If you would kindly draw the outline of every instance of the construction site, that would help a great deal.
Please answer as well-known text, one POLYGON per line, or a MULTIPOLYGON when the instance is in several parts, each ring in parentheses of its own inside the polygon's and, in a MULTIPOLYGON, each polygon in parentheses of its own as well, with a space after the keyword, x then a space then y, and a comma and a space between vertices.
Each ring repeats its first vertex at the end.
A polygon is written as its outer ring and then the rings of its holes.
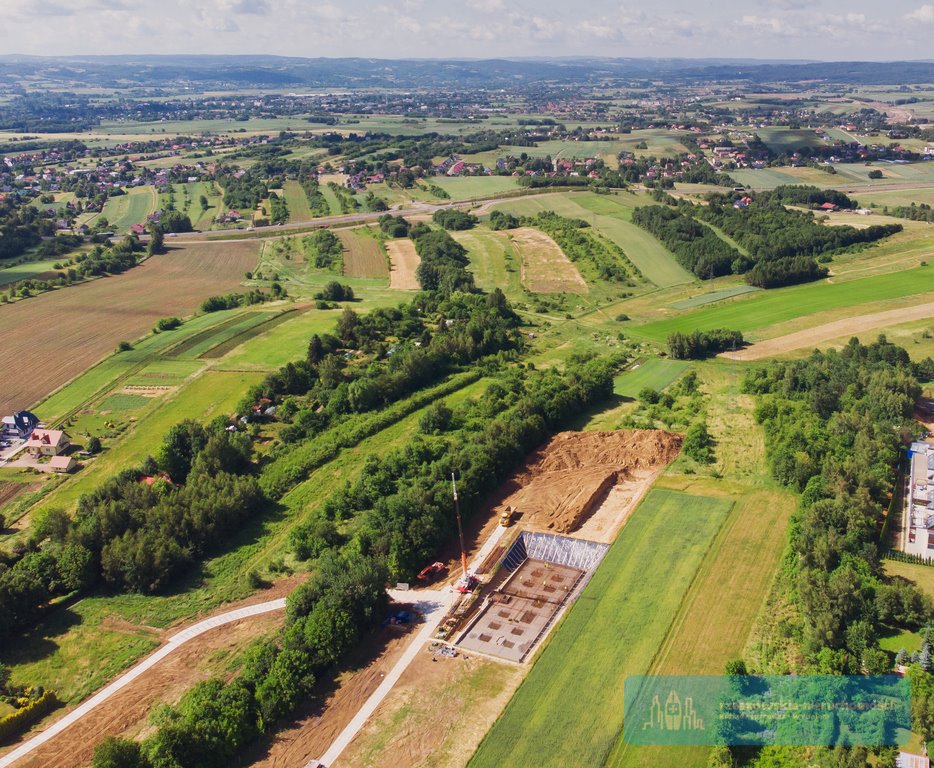
MULTIPOLYGON (((455 588, 461 593, 439 627, 434 652, 444 655, 469 651, 502 661, 521 663, 528 661, 562 612, 581 592, 635 505, 661 469, 675 457, 680 449, 680 437, 660 431, 623 430, 610 433, 560 433, 530 455, 524 467, 496 493, 489 518, 476 537, 484 546, 475 551, 475 568, 469 571, 463 541, 461 546, 460 579, 455 588)), ((435 563, 422 573, 440 575, 440 563, 435 563)))
POLYGON ((583 588, 608 549, 607 545, 545 533, 525 532, 520 534, 499 565, 498 573, 505 577, 500 585, 487 593, 473 617, 454 642, 457 647, 514 662, 524 662, 546 634, 563 608, 572 602, 583 588))

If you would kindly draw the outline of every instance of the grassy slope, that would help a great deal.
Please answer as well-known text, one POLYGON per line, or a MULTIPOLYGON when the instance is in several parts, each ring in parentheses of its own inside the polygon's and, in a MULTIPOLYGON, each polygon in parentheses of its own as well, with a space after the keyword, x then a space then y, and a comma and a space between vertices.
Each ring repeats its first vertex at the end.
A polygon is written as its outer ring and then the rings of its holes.
POLYGON ((644 673, 648 669, 711 542, 733 505, 730 501, 691 496, 669 491, 653 491, 634 513, 578 601, 572 607, 499 720, 485 738, 469 765, 473 768, 516 766, 594 766, 603 764, 622 727, 623 684, 626 676, 644 673))

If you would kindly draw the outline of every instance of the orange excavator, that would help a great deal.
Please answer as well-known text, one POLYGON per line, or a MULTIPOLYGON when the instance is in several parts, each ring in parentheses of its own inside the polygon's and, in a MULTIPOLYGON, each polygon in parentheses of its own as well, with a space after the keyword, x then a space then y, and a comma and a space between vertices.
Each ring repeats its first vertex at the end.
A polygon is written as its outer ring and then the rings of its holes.
POLYGON ((417 579, 423 581, 429 581, 439 577, 447 571, 447 565, 442 562, 436 562, 427 566, 418 573, 417 579))

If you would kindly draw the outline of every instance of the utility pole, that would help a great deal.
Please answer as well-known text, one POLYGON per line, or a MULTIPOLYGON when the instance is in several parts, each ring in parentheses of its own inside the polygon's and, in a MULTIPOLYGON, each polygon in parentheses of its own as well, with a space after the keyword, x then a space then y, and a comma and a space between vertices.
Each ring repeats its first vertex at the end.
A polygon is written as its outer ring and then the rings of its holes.
POLYGON ((452 471, 452 486, 455 511, 459 537, 464 582, 467 583, 468 577, 468 565, 461 517, 454 473, 452 471))

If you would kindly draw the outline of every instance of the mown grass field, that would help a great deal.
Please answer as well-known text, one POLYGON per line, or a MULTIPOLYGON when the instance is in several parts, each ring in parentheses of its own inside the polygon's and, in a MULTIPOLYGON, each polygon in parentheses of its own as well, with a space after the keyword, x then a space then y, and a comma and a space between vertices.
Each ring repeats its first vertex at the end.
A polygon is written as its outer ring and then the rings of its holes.
POLYGON ((478 227, 471 230, 451 233, 453 238, 468 250, 469 268, 474 274, 476 283, 482 290, 489 291, 500 287, 508 296, 513 297, 521 294, 518 263, 515 252, 508 239, 504 234, 491 231, 483 227, 478 227))
POLYGON ((499 768, 503 766, 603 766, 622 729, 624 682, 627 676, 646 673, 662 643, 700 565, 732 507, 732 501, 684 494, 665 490, 654 490, 641 502, 584 591, 566 615, 508 706, 469 763, 470 768, 499 768))
POLYGON ((335 230, 344 248, 343 259, 343 274, 352 277, 375 278, 387 278, 389 274, 387 259, 374 233, 368 228, 356 228, 335 230))
POLYGON ((284 182, 283 192, 289 212, 289 222, 301 222, 308 221, 314 218, 308 203, 307 195, 297 180, 288 180, 284 182))
POLYGON ((442 176, 431 178, 429 182, 448 192, 452 200, 466 200, 477 198, 491 197, 501 193, 514 191, 519 189, 516 179, 509 176, 452 177, 442 176))
POLYGON ((800 286, 764 291, 747 298, 738 298, 667 319, 631 327, 631 333, 661 342, 674 331, 689 332, 697 329, 730 328, 753 332, 768 326, 820 312, 859 306, 868 302, 878 302, 917 296, 934 290, 934 268, 929 266, 898 272, 832 283, 825 280, 800 286))
POLYGON ((691 363, 652 357, 616 377, 614 384, 614 393, 627 398, 635 398, 644 388, 651 388, 659 391, 670 385, 676 380, 690 367, 691 363))

